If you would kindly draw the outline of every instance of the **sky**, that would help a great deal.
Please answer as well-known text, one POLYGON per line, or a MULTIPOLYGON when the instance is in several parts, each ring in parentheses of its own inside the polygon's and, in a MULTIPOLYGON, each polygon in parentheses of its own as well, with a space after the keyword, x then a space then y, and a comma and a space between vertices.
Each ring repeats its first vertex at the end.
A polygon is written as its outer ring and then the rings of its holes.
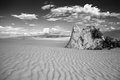
POLYGON ((12 36, 21 35, 40 34, 42 33, 51 31, 56 32, 70 32, 73 26, 76 25, 84 27, 84 26, 93 25, 102 30, 100 31, 107 31, 116 30, 120 29, 120 10, 118 2, 114 0, 108 0, 104 1, 100 0, 0 0, 0 36, 3 36, 7 35, 12 36))

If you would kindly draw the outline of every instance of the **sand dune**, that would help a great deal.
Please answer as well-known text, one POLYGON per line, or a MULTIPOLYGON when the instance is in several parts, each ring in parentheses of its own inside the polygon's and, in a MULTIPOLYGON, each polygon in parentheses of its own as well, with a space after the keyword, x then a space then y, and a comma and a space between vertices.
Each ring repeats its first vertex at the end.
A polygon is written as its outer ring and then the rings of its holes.
POLYGON ((82 50, 77 50, 71 49, 59 48, 51 47, 53 48, 33 45, 29 45, 23 44, 19 43, 21 44, 12 44, 6 45, 8 44, 3 45, 3 43, 0 47, 0 80, 120 80, 120 50, 112 50, 110 51, 106 50, 100 51, 94 50, 96 51, 82 50))

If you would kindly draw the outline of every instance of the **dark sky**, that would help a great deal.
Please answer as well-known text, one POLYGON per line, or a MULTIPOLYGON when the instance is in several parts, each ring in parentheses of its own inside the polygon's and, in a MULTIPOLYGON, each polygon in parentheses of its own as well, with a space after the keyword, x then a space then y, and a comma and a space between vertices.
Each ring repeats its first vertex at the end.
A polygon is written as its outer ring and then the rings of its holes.
POLYGON ((43 0, 0 0, 0 12, 1 14, 4 13, 2 14, 13 13, 25 12, 38 13, 41 9, 41 5, 42 7, 45 3, 47 4, 52 3, 58 6, 63 6, 68 5, 66 6, 72 5, 70 6, 75 5, 80 5, 82 6, 86 4, 93 4, 93 6, 97 6, 99 8, 104 11, 116 12, 120 12, 119 3, 118 1, 114 0, 45 0, 47 1, 43 0))

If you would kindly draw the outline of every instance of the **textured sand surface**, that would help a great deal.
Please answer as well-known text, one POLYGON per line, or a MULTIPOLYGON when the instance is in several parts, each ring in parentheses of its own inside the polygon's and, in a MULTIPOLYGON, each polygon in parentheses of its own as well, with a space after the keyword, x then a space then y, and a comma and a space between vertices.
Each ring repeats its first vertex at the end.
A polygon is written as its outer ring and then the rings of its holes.
POLYGON ((0 80, 120 80, 120 50, 115 50, 107 51, 109 50, 100 51, 94 50, 96 51, 77 50, 71 49, 57 48, 43 47, 32 45, 19 44, 15 45, 16 44, 12 44, 6 45, 8 44, 2 45, 4 44, 0 45, 0 80))

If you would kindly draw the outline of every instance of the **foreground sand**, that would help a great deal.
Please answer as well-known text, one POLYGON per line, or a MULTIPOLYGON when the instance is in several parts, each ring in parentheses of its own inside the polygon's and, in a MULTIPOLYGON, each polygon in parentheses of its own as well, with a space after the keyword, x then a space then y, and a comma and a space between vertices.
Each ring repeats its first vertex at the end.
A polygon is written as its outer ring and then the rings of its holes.
POLYGON ((20 45, 18 41, 18 44, 8 43, 4 43, 4 41, 2 41, 0 47, 0 80, 120 80, 120 50, 115 50, 107 51, 109 50, 100 51, 94 50, 96 51, 77 50, 71 49, 59 48, 51 47, 53 48, 47 47, 43 47, 39 44, 40 45, 29 45, 21 42, 20 45))

